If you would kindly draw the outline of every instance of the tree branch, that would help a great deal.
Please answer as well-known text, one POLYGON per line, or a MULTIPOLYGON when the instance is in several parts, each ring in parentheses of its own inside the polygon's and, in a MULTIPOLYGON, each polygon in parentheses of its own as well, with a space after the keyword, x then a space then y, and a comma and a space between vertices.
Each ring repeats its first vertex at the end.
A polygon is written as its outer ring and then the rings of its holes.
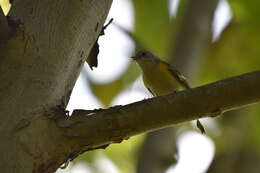
POLYGON ((63 127, 64 136, 67 136, 70 141, 74 140, 78 147, 77 150, 89 150, 115 142, 121 142, 122 140, 137 134, 149 131, 200 118, 202 117, 215 116, 230 110, 239 108, 239 107, 255 103, 260 101, 260 94, 259 90, 260 86, 260 71, 256 71, 239 76, 230 78, 199 87, 167 95, 149 99, 123 106, 117 106, 107 109, 96 110, 93 114, 83 110, 79 111, 74 111, 71 117, 57 121, 59 127, 63 127))

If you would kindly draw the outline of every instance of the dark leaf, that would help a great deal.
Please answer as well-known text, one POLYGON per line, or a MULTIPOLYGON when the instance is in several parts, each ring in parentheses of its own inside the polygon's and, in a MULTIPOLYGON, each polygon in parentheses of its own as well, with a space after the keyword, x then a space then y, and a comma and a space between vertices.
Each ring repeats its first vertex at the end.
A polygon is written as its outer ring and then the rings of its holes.
POLYGON ((98 41, 99 37, 105 34, 105 32, 104 32, 107 27, 112 23, 113 19, 114 18, 110 19, 108 23, 105 25, 103 27, 97 39, 92 48, 86 61, 91 69, 92 71, 93 69, 93 67, 97 67, 98 65, 98 59, 97 59, 99 52, 99 46, 98 41))

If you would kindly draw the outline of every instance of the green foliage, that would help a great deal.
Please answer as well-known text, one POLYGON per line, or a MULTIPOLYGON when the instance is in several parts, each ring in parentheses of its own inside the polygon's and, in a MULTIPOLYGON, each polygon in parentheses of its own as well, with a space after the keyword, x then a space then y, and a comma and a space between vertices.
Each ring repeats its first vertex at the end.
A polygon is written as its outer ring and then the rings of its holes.
POLYGON ((169 13, 168 0, 148 0, 150 1, 144 0, 133 0, 133 3, 135 11, 135 34, 140 41, 145 47, 146 49, 153 50, 153 52, 159 56, 165 57, 164 56, 166 55, 169 42, 170 30, 170 18, 169 13))
POLYGON ((122 141, 122 143, 110 145, 107 149, 103 150, 99 150, 91 151, 86 154, 84 154, 76 159, 75 162, 81 161, 85 161, 89 163, 91 164, 89 165, 94 165, 95 160, 99 157, 105 156, 109 158, 119 169, 121 171, 124 173, 130 173, 134 172, 135 168, 135 165, 138 152, 137 150, 142 142, 143 140, 143 135, 138 135, 128 140, 122 141))
POLYGON ((259 50, 258 45, 260 41, 260 35, 256 29, 251 25, 247 25, 231 22, 223 32, 219 40, 211 45, 210 49, 209 49, 207 57, 203 63, 203 68, 201 68, 202 72, 201 74, 202 80, 210 81, 214 80, 218 80, 222 78, 255 70, 259 69, 260 60, 259 58, 260 54, 259 50))

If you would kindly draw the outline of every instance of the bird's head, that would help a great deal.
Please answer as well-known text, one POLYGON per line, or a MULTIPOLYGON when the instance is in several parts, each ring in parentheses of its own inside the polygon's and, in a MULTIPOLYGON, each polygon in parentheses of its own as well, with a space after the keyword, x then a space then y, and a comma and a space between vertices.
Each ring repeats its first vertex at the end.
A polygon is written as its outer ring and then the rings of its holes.
POLYGON ((146 50, 138 52, 135 56, 131 57, 133 60, 137 62, 140 66, 145 68, 150 67, 151 67, 151 68, 159 62, 159 59, 152 53, 149 51, 146 50))
POLYGON ((144 50, 139 52, 134 56, 130 58, 132 58, 132 59, 138 62, 139 61, 147 61, 151 60, 156 59, 156 58, 153 53, 146 50, 144 50))

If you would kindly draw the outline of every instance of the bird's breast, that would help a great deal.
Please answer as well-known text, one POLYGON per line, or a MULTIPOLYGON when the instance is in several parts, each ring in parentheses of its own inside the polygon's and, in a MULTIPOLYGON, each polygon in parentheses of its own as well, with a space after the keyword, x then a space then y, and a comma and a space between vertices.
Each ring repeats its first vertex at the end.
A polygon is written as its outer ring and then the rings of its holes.
POLYGON ((156 67, 152 70, 148 70, 150 71, 144 70, 143 71, 143 81, 145 86, 151 90, 154 94, 158 96, 161 95, 168 94, 178 89, 179 85, 180 86, 176 80, 168 70, 162 69, 158 67, 156 67))

